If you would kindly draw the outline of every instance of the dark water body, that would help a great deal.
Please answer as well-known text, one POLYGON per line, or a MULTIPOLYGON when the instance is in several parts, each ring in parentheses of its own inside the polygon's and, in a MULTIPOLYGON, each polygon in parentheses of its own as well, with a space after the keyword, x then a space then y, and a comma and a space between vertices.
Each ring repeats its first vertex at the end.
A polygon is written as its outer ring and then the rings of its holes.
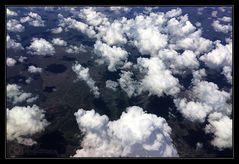
POLYGON ((54 91, 56 88, 55 86, 46 86, 43 91, 46 92, 50 93, 54 91))
POLYGON ((48 65, 47 68, 44 69, 49 72, 54 73, 56 74, 65 72, 67 68, 65 65, 61 64, 50 64, 52 65, 48 65))

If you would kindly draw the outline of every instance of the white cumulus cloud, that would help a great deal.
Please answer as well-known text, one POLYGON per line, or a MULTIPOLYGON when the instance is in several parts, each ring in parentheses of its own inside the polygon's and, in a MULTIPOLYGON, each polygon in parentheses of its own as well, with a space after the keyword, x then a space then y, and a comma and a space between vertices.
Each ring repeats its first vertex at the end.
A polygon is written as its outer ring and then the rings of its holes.
POLYGON ((53 45, 62 46, 66 46, 67 44, 68 43, 60 38, 54 38, 52 39, 52 43, 53 45))
POLYGON ((93 93, 95 97, 99 97, 100 94, 99 89, 96 85, 95 87, 95 82, 90 76, 89 72, 89 68, 85 68, 76 62, 72 67, 72 70, 77 74, 77 78, 86 82, 90 89, 93 93))
POLYGON ((8 19, 7 26, 7 30, 13 32, 23 32, 25 28, 23 25, 21 25, 19 21, 15 19, 10 19, 9 21, 8 19))
POLYGON ((210 52, 200 57, 200 61, 201 60, 210 68, 214 69, 221 68, 225 66, 231 66, 232 64, 232 42, 227 43, 229 44, 223 45, 219 42, 216 42, 216 47, 210 52))
POLYGON ((28 58, 24 56, 20 56, 18 60, 18 61, 22 63, 28 58))
POLYGON ((127 60, 128 54, 129 53, 120 47, 112 46, 112 47, 106 44, 101 42, 102 41, 97 40, 94 46, 94 51, 97 56, 99 56, 100 60, 104 63, 105 61, 107 65, 108 63, 108 70, 111 71, 116 71, 116 67, 119 65, 123 65, 124 61, 127 60))
POLYGON ((11 109, 7 109, 7 140, 12 141, 12 140, 16 140, 17 142, 22 144, 32 146, 30 145, 36 144, 36 141, 33 141, 30 137, 34 134, 44 131, 45 127, 49 124, 45 118, 45 111, 41 109, 38 106, 34 105, 32 107, 30 106, 25 107, 17 106, 16 106, 11 109))
POLYGON ((143 90, 147 91, 151 94, 159 96, 159 97, 163 95, 163 94, 175 96, 180 90, 179 80, 173 76, 171 71, 167 69, 166 69, 164 64, 159 58, 155 57, 151 57, 150 59, 146 58, 141 58, 141 57, 137 59, 138 66, 141 68, 141 72, 145 72, 146 74, 144 78, 142 80, 142 84, 143 90))
POLYGON ((229 24, 225 25, 220 23, 220 21, 216 20, 214 20, 212 24, 211 24, 215 31, 217 32, 228 33, 232 31, 232 25, 229 24))
POLYGON ((58 14, 59 19, 60 23, 59 26, 62 27, 67 28, 65 29, 71 28, 81 32, 84 34, 85 34, 89 37, 92 38, 94 37, 96 33, 93 28, 93 26, 90 26, 80 21, 78 21, 72 18, 68 17, 69 18, 65 18, 60 14, 58 14))
POLYGON ((7 48, 10 49, 11 48, 15 50, 23 50, 24 49, 22 45, 20 45, 22 44, 15 41, 16 40, 11 39, 9 35, 8 34, 6 40, 7 38, 7 48))
POLYGON ((21 87, 16 84, 7 84, 7 100, 13 103, 14 104, 20 103, 26 101, 27 103, 31 103, 37 99, 38 99, 38 96, 35 96, 33 97, 32 93, 27 93, 22 90, 21 87))
POLYGON ((108 20, 105 15, 99 12, 95 11, 95 8, 91 7, 89 7, 81 9, 79 16, 83 19, 87 21, 86 22, 90 25, 94 26, 98 26, 107 22, 108 20))
POLYGON ((110 121, 106 115, 100 115, 93 110, 87 111, 80 109, 75 113, 76 119, 80 129, 85 133, 85 135, 81 144, 82 148, 77 150, 74 156, 75 157, 140 157, 138 156, 145 157, 178 157, 177 151, 172 143, 172 140, 170 136, 171 130, 167 123, 164 119, 153 114, 149 114, 144 112, 142 108, 136 106, 132 106, 127 108, 126 112, 123 112, 120 118, 114 121, 110 121))
POLYGON ((136 96, 140 94, 142 90, 142 88, 140 82, 137 81, 132 78, 133 74, 132 72, 128 71, 121 71, 120 78, 119 77, 118 81, 120 85, 121 89, 125 91, 129 97, 136 96))
POLYGON ((111 80, 107 80, 106 83, 106 88, 109 88, 113 90, 114 91, 116 91, 119 84, 116 82, 111 80))
POLYGON ((209 115, 209 124, 206 125, 205 129, 206 133, 213 133, 214 137, 212 141, 211 140, 212 145, 217 147, 220 149, 227 148, 231 148, 232 146, 232 119, 231 119, 227 116, 225 116, 220 113, 213 113, 209 115))
POLYGON ((18 14, 14 11, 11 10, 7 8, 6 12, 7 14, 7 16, 17 16, 18 14))
POLYGON ((70 46, 66 48, 65 52, 69 53, 70 54, 77 54, 81 52, 87 52, 86 47, 84 45, 80 44, 80 46, 70 45, 70 46))
POLYGON ((6 63, 8 67, 14 66, 17 62, 15 59, 9 57, 6 59, 6 63))
POLYGON ((46 26, 44 24, 44 22, 39 14, 31 12, 27 14, 27 16, 20 19, 21 24, 22 23, 26 23, 27 21, 29 25, 36 27, 42 27, 46 26))
POLYGON ((41 73, 42 72, 42 68, 31 65, 31 66, 28 67, 28 72, 33 73, 41 73))
POLYGON ((55 28, 54 28, 50 31, 54 34, 58 34, 62 32, 63 31, 62 27, 57 27, 55 28))
POLYGON ((54 55, 55 53, 55 49, 51 43, 46 40, 42 38, 33 38, 30 46, 28 48, 27 46, 28 52, 28 53, 36 55, 44 55, 42 56, 50 55, 54 55))

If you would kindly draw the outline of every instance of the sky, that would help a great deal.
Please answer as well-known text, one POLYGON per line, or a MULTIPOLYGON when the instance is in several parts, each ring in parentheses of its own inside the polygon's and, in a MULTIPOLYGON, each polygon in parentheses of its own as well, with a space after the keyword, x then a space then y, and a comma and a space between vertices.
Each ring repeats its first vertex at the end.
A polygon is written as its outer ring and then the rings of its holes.
POLYGON ((205 157, 209 154, 214 157, 219 157, 232 154, 233 142, 232 122, 233 118, 232 99, 232 35, 232 7, 213 6, 209 7, 205 6, 192 7, 162 6, 147 7, 141 6, 127 7, 119 6, 95 7, 89 6, 67 7, 21 7, 6 7, 6 58, 7 78, 6 82, 7 100, 6 118, 7 143, 22 146, 22 153, 8 156, 16 156, 27 157, 31 147, 42 148, 41 137, 49 133, 55 128, 60 130, 67 141, 79 134, 82 136, 67 144, 72 146, 72 150, 62 156, 71 158, 78 157, 193 157, 198 153, 200 157, 205 157), (180 123, 190 134, 190 129, 202 134, 202 138, 187 139, 176 125, 180 123), (189 145, 191 152, 184 154, 189 145), (177 136, 182 141, 183 145, 177 140, 177 136))

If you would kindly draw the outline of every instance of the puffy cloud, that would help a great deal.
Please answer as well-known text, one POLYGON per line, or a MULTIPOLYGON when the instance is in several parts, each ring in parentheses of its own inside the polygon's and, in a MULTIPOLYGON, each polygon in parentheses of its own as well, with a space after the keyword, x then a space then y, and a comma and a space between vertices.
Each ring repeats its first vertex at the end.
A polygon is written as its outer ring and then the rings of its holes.
POLYGON ((24 56, 20 56, 18 60, 18 61, 22 63, 28 58, 24 56))
POLYGON ((16 106, 11 109, 7 109, 7 140, 11 141, 15 140, 19 143, 30 146, 37 143, 34 141, 29 137, 32 135, 44 131, 45 127, 49 124, 45 118, 45 111, 41 109, 38 106, 34 105, 32 107, 28 106, 26 107, 16 106))
POLYGON ((95 87, 95 82, 90 76, 89 72, 89 68, 85 68, 76 62, 72 67, 72 70, 77 74, 77 78, 86 82, 90 89, 93 93, 96 98, 99 97, 100 94, 99 89, 96 85, 95 87))
POLYGON ((111 71, 116 71, 116 67, 123 64, 123 61, 127 60, 128 55, 127 51, 126 51, 120 47, 112 46, 112 47, 106 44, 101 42, 102 41, 97 40, 94 46, 94 50, 95 54, 99 56, 100 57, 99 61, 103 62, 102 63, 106 62, 108 65, 108 70, 111 71))
POLYGON ((197 69, 199 67, 199 63, 196 57, 196 55, 193 51, 187 50, 185 51, 180 55, 176 56, 176 58, 174 58, 174 62, 171 66, 172 69, 173 67, 173 70, 180 71, 178 70, 187 69, 191 69, 189 70, 197 69))
POLYGON ((121 69, 131 69, 133 65, 133 63, 131 62, 125 62, 123 66, 122 65, 121 69))
POLYGON ((11 10, 7 8, 6 12, 7 14, 7 16, 17 16, 18 14, 14 11, 11 10))
POLYGON ((110 10, 116 12, 114 13, 128 12, 131 10, 129 7, 121 7, 117 6, 113 6, 109 8, 110 10))
POLYGON ((203 77, 206 77, 207 75, 205 69, 203 68, 204 69, 200 69, 198 70, 193 72, 193 76, 192 83, 195 84, 201 81, 203 77))
POLYGON ((156 29, 158 28, 149 27, 145 29, 141 28, 136 29, 136 37, 134 43, 135 45, 139 50, 142 54, 153 54, 157 53, 158 50, 165 47, 167 45, 167 41, 168 39, 167 35, 162 34, 156 29))
POLYGON ((93 28, 93 26, 89 26, 86 24, 82 22, 81 22, 69 17, 68 18, 64 18, 61 14, 58 14, 59 19, 60 23, 59 25, 60 27, 71 28, 81 32, 84 34, 86 34, 89 38, 93 38, 94 37, 96 33, 93 28))
POLYGON ((196 22, 195 24, 197 27, 201 27, 201 23, 200 22, 196 22))
POLYGON ((183 116, 189 120, 194 121, 204 122, 207 116, 212 110, 212 108, 206 104, 198 102, 190 101, 188 103, 186 99, 175 99, 174 102, 177 108, 183 115, 183 116))
POLYGON ((167 12, 166 12, 165 16, 169 18, 171 18, 179 16, 182 14, 182 9, 180 8, 176 8, 178 9, 173 9, 167 12))
POLYGON ((70 54, 74 54, 72 53, 77 54, 81 52, 87 52, 87 51, 84 45, 81 44, 79 47, 72 45, 71 45, 68 47, 67 47, 65 51, 70 54))
POLYGON ((55 49, 51 43, 46 40, 42 38, 33 38, 30 46, 26 48, 28 49, 28 53, 36 55, 44 55, 42 56, 50 55, 54 55, 55 51, 55 49))
POLYGON ((9 57, 6 59, 6 63, 8 67, 14 66, 17 62, 15 59, 9 57))
POLYGON ((175 37, 182 37, 187 35, 195 31, 196 29, 188 19, 188 16, 186 15, 182 16, 180 16, 178 21, 176 18, 171 18, 167 23, 167 30, 169 34, 170 35, 171 35, 175 37))
POLYGON ((140 67, 141 72, 145 72, 146 74, 144 78, 142 80, 142 89, 149 92, 151 94, 159 96, 159 97, 163 95, 163 94, 175 96, 180 91, 180 87, 178 79, 173 76, 171 71, 165 68, 165 66, 161 60, 157 57, 151 57, 150 59, 146 58, 141 58, 141 57, 137 59, 138 66, 140 67))
POLYGON ((86 7, 88 8, 82 8, 84 9, 80 10, 80 15, 79 13, 80 18, 84 19, 89 25, 96 26, 103 24, 106 24, 104 23, 108 22, 108 20, 105 15, 99 12, 95 11, 95 8, 91 7, 86 7))
POLYGON ((116 82, 111 80, 107 80, 106 83, 106 88, 109 88, 113 90, 114 91, 116 91, 119 84, 116 82))
POLYGON ((194 51, 194 53, 198 55, 209 51, 212 47, 212 41, 208 40, 210 39, 206 39, 202 37, 201 38, 202 32, 201 30, 198 30, 190 34, 185 37, 179 38, 176 39, 175 45, 171 45, 171 48, 177 49, 181 49, 194 51))
POLYGON ((25 28, 25 27, 21 25, 19 21, 15 19, 10 19, 9 21, 8 19, 7 26, 7 30, 13 32, 23 32, 25 28))
POLYGON ((211 16, 216 18, 218 13, 218 11, 212 11, 211 15, 213 15, 211 16))
POLYGON ((124 35, 123 24, 119 21, 115 20, 114 22, 109 25, 101 26, 97 29, 99 30, 98 36, 101 36, 103 41, 105 41, 108 45, 125 44, 127 41, 126 37, 124 35))
POLYGON ((32 78, 30 77, 28 78, 24 81, 28 84, 30 84, 30 83, 32 80, 32 78))
POLYGON ((28 67, 28 72, 33 73, 41 73, 42 72, 42 68, 33 66, 34 65, 32 65, 28 67))
POLYGON ((230 17, 223 16, 222 18, 218 18, 218 20, 225 22, 231 22, 232 20, 232 18, 230 17))
POLYGON ((67 44, 67 42, 59 38, 54 38, 53 37, 52 42, 53 45, 62 46, 66 46, 67 44))
POLYGON ((225 116, 220 113, 213 113, 209 115, 209 124, 206 125, 205 129, 206 133, 212 133, 214 134, 214 138, 211 142, 211 144, 219 148, 220 149, 227 148, 231 148, 232 146, 232 119, 228 118, 230 117, 225 116))
POLYGON ((129 97, 136 96, 141 93, 142 90, 140 82, 137 81, 132 78, 133 74, 132 72, 128 71, 121 71, 122 73, 120 75, 120 79, 118 79, 118 81, 120 85, 121 89, 122 89, 126 92, 129 97))
POLYGON ((27 103, 31 103, 37 99, 38 97, 39 96, 32 97, 32 94, 30 93, 26 93, 21 90, 21 87, 16 84, 8 84, 7 87, 7 98, 9 102, 10 100, 13 104, 20 103, 26 101, 27 103))
POLYGON ((205 71, 206 70, 202 69, 197 71, 192 75, 194 76, 193 83, 194 85, 191 90, 186 94, 187 99, 185 98, 178 98, 174 100, 174 102, 178 110, 182 113, 184 117, 192 121, 197 121, 204 122, 207 116, 211 113, 215 112, 219 112, 223 114, 228 116, 231 114, 232 110, 232 104, 228 103, 231 98, 231 94, 222 90, 219 90, 218 86, 214 83, 201 80, 202 77, 205 76, 205 71))
POLYGON ((45 25, 44 26, 44 22, 41 17, 41 16, 36 13, 31 12, 27 14, 29 15, 28 16, 21 18, 20 21, 22 23, 26 23, 27 21, 29 25, 36 27, 44 27, 45 25))
POLYGON ((171 70, 173 73, 174 74, 183 74, 185 70, 193 70, 198 68, 199 66, 199 62, 197 58, 197 56, 193 51, 189 50, 185 50, 181 55, 177 52, 175 50, 169 49, 164 49, 159 51, 157 57, 162 60, 165 65, 166 68, 171 70))
POLYGON ((229 24, 225 25, 223 24, 219 24, 221 23, 217 20, 214 20, 212 24, 211 24, 215 31, 218 32, 228 33, 232 31, 232 26, 229 24))
POLYGON ((20 44, 22 43, 17 43, 15 40, 11 39, 9 35, 7 35, 7 48, 10 49, 11 48, 15 50, 23 50, 24 49, 22 45, 20 44))
POLYGON ((200 61, 201 60, 210 68, 214 69, 221 68, 225 66, 231 66, 232 64, 232 42, 228 43, 227 45, 223 45, 219 42, 216 42, 216 48, 214 49, 210 52, 200 57, 200 61))
POLYGON ((136 106, 132 106, 127 108, 125 113, 124 111, 119 119, 114 121, 110 121, 106 115, 101 116, 93 110, 87 111, 80 109, 75 113, 76 119, 80 129, 85 133, 85 135, 81 144, 82 148, 77 150, 74 156, 75 157, 140 157, 138 156, 145 157, 153 156, 158 157, 178 157, 177 151, 172 143, 172 139, 170 138, 171 130, 167 123, 164 119, 153 114, 149 114, 144 112, 142 108, 136 106))
POLYGON ((223 69, 222 73, 226 78, 228 82, 228 83, 232 84, 232 67, 228 66, 224 66, 226 67, 223 67, 223 69))
POLYGON ((193 78, 192 83, 194 84, 192 88, 184 94, 184 98, 178 98, 174 99, 175 105, 185 118, 192 121, 198 121, 203 123, 207 120, 208 124, 206 125, 205 130, 206 133, 214 133, 214 138, 211 143, 220 149, 231 147, 232 143, 231 144, 232 129, 230 116, 232 112, 232 104, 230 103, 231 99, 231 93, 220 90, 217 85, 211 82, 203 81, 202 78, 206 76, 205 69, 201 69, 193 73, 193 78), (223 129, 225 130, 225 135, 223 130, 223 129))
POLYGON ((195 99, 203 103, 205 103, 213 108, 213 110, 218 111, 216 112, 221 112, 227 115, 230 115, 232 110, 231 107, 231 105, 226 102, 231 99, 230 93, 226 92, 222 90, 219 90, 218 86, 214 83, 205 81, 201 81, 194 86, 193 86, 192 90, 193 94, 195 97, 195 99))
POLYGON ((55 28, 54 28, 50 31, 54 34, 58 34, 62 32, 63 31, 62 27, 57 27, 55 28))

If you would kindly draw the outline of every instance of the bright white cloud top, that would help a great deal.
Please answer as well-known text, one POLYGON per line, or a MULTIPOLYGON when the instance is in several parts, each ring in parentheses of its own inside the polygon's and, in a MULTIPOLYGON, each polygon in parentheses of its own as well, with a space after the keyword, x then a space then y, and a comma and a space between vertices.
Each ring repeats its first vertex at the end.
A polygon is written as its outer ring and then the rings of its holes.
POLYGON ((217 147, 220 149, 227 148, 231 148, 232 146, 232 119, 231 119, 227 116, 225 116, 220 113, 213 113, 209 115, 209 123, 205 128, 206 133, 213 133, 214 135, 214 139, 211 141, 212 145, 217 147))
POLYGON ((67 44, 68 43, 60 38, 53 38, 52 41, 53 45, 62 46, 66 46, 67 44))
POLYGON ((14 66, 17 62, 15 59, 7 57, 9 58, 6 59, 6 63, 8 67, 10 67, 14 66))
POLYGON ((46 26, 44 24, 44 22, 39 14, 31 12, 27 14, 27 16, 20 19, 21 24, 22 23, 26 23, 26 22, 30 25, 36 27, 42 27, 46 26))
POLYGON ((11 16, 17 16, 18 14, 14 11, 11 10, 7 8, 6 13, 8 14, 6 15, 10 17, 11 16))
POLYGON ((46 40, 42 38, 33 38, 31 43, 29 47, 27 47, 28 52, 29 54, 38 55, 44 55, 42 56, 50 55, 54 55, 55 53, 55 49, 51 43, 46 40))
POLYGON ((93 93, 95 97, 99 97, 100 94, 99 89, 96 85, 95 87, 95 81, 90 77, 89 68, 86 68, 82 66, 76 62, 72 67, 72 70, 77 74, 77 78, 80 80, 82 80, 86 82, 90 89, 93 93))
POLYGON ((7 23, 7 30, 13 32, 23 32, 25 28, 23 25, 21 25, 19 21, 15 19, 10 19, 7 23))
POLYGON ((16 84, 8 84, 7 87, 7 99, 14 104, 20 103, 26 101, 27 103, 31 103, 37 99, 38 99, 38 96, 33 96, 32 93, 28 93, 24 92, 21 88, 21 86, 19 86, 16 84))
POLYGON ((23 50, 24 49, 22 45, 20 45, 22 44, 15 41, 16 40, 11 39, 9 35, 8 34, 6 38, 7 44, 7 48, 10 49, 19 50, 23 50))
POLYGON ((127 51, 126 51, 120 47, 112 46, 112 47, 106 44, 101 42, 102 41, 96 41, 95 45, 94 46, 94 52, 100 57, 99 62, 102 63, 106 62, 108 66, 108 70, 111 71, 116 71, 116 67, 119 65, 122 65, 125 60, 127 59, 128 55, 127 51))
POLYGON ((28 67, 28 72, 36 74, 34 73, 41 73, 42 72, 42 68, 31 65, 31 66, 28 67))
POLYGON ((38 106, 34 105, 32 107, 30 106, 23 107, 21 106, 16 106, 11 109, 7 109, 7 140, 11 141, 15 139, 18 143, 30 146, 37 143, 33 139, 32 141, 31 136, 34 134, 42 132, 49 123, 48 122, 45 118, 45 111, 41 109, 38 106))
POLYGON ((158 117, 156 115, 152 114, 145 113, 142 108, 136 106, 132 106, 127 108, 126 112, 123 112, 121 116, 118 120, 113 121, 109 121, 109 118, 105 115, 100 115, 93 110, 87 111, 80 109, 75 114, 76 119, 80 129, 85 133, 84 139, 81 144, 82 149, 78 149, 73 157, 125 157, 123 156, 132 157, 151 157, 155 156, 160 157, 178 157, 177 151, 172 143, 172 139, 170 138, 171 130, 164 118, 158 117))

